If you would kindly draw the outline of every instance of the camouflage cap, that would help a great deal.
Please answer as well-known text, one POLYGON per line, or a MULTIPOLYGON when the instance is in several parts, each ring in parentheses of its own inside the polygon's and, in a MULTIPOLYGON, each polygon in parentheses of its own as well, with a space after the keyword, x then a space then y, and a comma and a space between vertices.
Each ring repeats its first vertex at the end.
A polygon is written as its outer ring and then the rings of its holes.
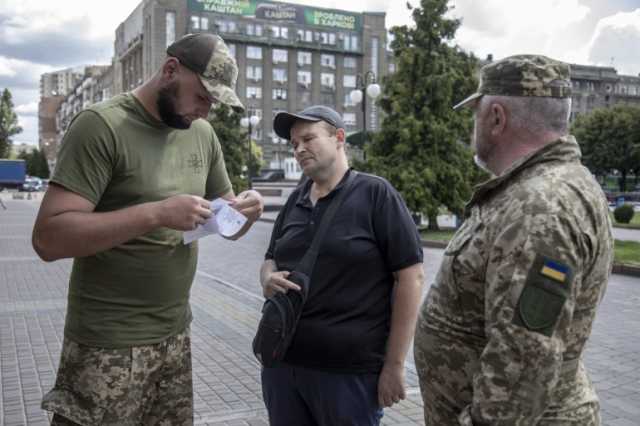
POLYGON ((458 109, 485 95, 536 97, 544 97, 567 98, 571 97, 570 69, 568 64, 540 55, 514 55, 486 65, 481 69, 480 81, 478 91, 453 107, 453 109, 458 109))
POLYGON ((187 34, 172 44, 167 49, 167 54, 178 59, 181 64, 198 74, 203 85, 215 99, 235 109, 244 110, 244 107, 233 89, 237 81, 238 69, 236 62, 222 38, 217 35, 206 33, 199 33, 195 34, 187 34))

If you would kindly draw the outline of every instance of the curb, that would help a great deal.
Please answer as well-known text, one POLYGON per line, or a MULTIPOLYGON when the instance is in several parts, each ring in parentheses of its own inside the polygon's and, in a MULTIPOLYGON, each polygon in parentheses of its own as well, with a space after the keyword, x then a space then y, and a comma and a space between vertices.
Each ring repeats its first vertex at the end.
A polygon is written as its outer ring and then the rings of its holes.
POLYGON ((421 243, 423 247, 433 248, 442 249, 446 248, 448 244, 448 242, 432 240, 430 240, 420 239, 421 243))
POLYGON ((638 266, 627 265, 627 264, 614 263, 612 273, 616 274, 623 275, 640 278, 640 267, 638 266))

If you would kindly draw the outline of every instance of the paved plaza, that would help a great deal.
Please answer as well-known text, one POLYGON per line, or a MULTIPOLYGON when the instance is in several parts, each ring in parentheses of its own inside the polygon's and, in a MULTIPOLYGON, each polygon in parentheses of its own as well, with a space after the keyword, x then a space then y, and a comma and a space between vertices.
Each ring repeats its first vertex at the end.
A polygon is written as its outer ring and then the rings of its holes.
MULTIPOLYGON (((192 292, 192 306, 194 321, 192 326, 195 405, 196 425, 267 425, 266 415, 262 401, 258 364, 251 353, 250 344, 259 318, 262 299, 258 281, 258 272, 273 224, 260 222, 241 241, 231 242, 214 236, 202 240, 198 271, 192 292)), ((37 201, 7 200, 7 210, 0 210, 0 426, 48 425, 48 415, 39 408, 41 396, 53 386, 62 341, 67 283, 72 261, 65 260, 47 264, 39 260, 31 247, 30 236, 38 205, 37 201)), ((640 279, 614 275, 600 310, 584 360, 601 398, 603 424, 609 426, 640 426, 640 279)), ((409 390, 407 399, 392 409, 385 410, 383 425, 423 425, 421 403, 412 359, 407 362, 406 373, 409 390)), ((425 253, 425 269, 428 283, 432 282, 443 251, 427 249, 425 253)))

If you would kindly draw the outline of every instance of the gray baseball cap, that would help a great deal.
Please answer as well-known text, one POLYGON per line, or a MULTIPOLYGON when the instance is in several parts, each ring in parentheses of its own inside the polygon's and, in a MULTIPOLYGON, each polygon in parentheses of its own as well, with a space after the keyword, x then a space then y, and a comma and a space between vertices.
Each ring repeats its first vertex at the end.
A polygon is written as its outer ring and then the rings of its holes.
POLYGON ((346 128, 340 114, 331 108, 321 105, 316 105, 308 107, 297 113, 280 112, 275 116, 273 126, 275 133, 280 137, 284 139, 290 140, 290 131, 295 122, 299 120, 314 122, 324 121, 336 128, 346 128))

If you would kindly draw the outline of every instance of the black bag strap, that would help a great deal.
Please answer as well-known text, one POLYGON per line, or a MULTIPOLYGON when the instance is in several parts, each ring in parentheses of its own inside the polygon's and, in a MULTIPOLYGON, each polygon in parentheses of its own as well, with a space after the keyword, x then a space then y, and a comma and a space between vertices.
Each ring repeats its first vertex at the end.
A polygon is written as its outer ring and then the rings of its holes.
POLYGON ((310 277, 313 271, 322 241, 337 211, 353 183, 357 174, 356 170, 350 170, 347 179, 337 195, 334 196, 322 217, 320 225, 315 234, 311 245, 296 268, 296 271, 303 273, 310 277))

